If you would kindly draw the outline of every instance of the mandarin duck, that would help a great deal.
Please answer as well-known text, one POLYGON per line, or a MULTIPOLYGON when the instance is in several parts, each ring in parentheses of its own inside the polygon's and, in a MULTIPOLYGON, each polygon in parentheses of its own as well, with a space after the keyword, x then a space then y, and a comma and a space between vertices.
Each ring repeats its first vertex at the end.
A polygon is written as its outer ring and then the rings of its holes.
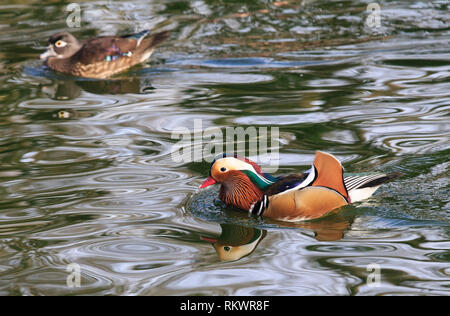
POLYGON ((156 46, 167 40, 170 34, 168 31, 158 33, 152 36, 147 37, 150 31, 146 30, 135 34, 123 36, 105 36, 93 38, 81 43, 71 34, 67 32, 56 33, 49 38, 47 51, 39 56, 48 67, 55 71, 80 77, 102 79, 112 76, 146 60, 151 56, 156 46))
POLYGON ((211 243, 215 249, 221 261, 234 261, 251 254, 266 235, 267 231, 251 227, 246 227, 233 224, 220 224, 222 230, 221 235, 217 238, 213 238, 201 236, 201 240, 211 243))
POLYGON ((311 168, 308 172, 290 175, 276 178, 262 171, 260 166, 246 158, 224 154, 215 158, 211 165, 209 176, 199 188, 204 188, 217 183, 221 185, 219 193, 219 197, 226 205, 248 211, 251 215, 262 216, 283 221, 301 221, 321 218, 350 203, 361 201, 369 197, 377 190, 380 185, 398 177, 400 173, 382 174, 372 174, 361 176, 349 176, 344 178, 343 168, 340 162, 332 155, 321 151, 317 151, 311 168))

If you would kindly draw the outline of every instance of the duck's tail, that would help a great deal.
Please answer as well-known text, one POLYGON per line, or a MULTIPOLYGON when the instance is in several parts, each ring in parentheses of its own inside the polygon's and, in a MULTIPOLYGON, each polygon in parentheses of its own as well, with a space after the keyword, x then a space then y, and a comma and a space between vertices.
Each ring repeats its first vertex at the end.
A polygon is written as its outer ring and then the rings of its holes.
POLYGON ((361 176, 349 176, 344 178, 344 182, 348 192, 351 202, 357 202, 365 199, 373 195, 376 190, 383 184, 391 181, 401 176, 402 174, 398 172, 394 172, 389 174, 373 174, 361 176))
POLYGON ((138 34, 143 34, 144 37, 141 37, 138 41, 139 41, 137 51, 139 55, 140 57, 141 55, 140 62, 143 62, 149 58, 152 54, 156 46, 160 45, 161 44, 167 40, 170 36, 170 31, 164 31, 156 34, 152 36, 145 37, 148 33, 145 33, 145 31, 142 32, 138 34))
POLYGON ((163 31, 147 38, 142 39, 142 44, 141 42, 142 47, 146 50, 153 49, 164 42, 170 37, 171 33, 170 31, 163 31))

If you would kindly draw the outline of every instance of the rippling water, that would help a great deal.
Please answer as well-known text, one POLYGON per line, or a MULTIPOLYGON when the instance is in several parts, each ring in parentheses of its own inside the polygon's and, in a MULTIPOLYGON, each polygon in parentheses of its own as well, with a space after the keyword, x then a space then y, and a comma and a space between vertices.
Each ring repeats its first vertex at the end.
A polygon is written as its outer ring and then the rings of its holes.
POLYGON ((66 28, 66 3, 55 1, 10 0, 0 5, 0 295, 104 294, 131 295, 315 295, 450 294, 450 215, 449 186, 450 20, 448 1, 378 1, 381 6, 381 26, 373 29, 365 25, 367 1, 249 1, 243 2, 179 1, 81 1, 82 28, 66 28), (403 172, 403 178, 382 187, 373 198, 324 220, 290 225, 253 218, 223 207, 215 189, 198 192, 198 186, 208 173, 208 162, 174 163, 171 154, 175 142, 170 133, 180 127, 193 128, 195 119, 202 119, 203 127, 250 126, 280 127, 280 173, 306 170, 316 150, 328 151, 342 159, 347 172, 403 172), (171 41, 159 48, 151 61, 107 81, 86 80, 53 74, 37 60, 50 34, 66 29, 80 37, 131 32, 143 29, 172 30, 171 41), (68 264, 78 263, 81 273, 81 287, 67 287, 68 264), (380 283, 376 287, 368 281, 374 264, 380 268, 380 283), (222 247, 242 250, 241 255, 226 261, 222 247))

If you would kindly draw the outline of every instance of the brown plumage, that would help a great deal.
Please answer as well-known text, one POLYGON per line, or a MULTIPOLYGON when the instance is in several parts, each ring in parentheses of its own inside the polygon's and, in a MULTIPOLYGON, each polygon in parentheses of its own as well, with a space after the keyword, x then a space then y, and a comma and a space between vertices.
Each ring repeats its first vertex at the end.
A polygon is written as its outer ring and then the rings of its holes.
POLYGON ((247 178, 242 172, 236 171, 230 171, 226 178, 223 180, 221 188, 220 187, 219 197, 222 201, 228 205, 231 205, 238 208, 248 210, 254 202, 260 199, 262 195, 262 191, 247 178))
POLYGON ((167 40, 170 35, 170 32, 161 32, 147 38, 149 31, 144 31, 139 33, 121 37, 117 36, 106 36, 93 38, 81 43, 71 34, 66 32, 57 33, 50 37, 48 50, 41 55, 41 59, 45 60, 45 64, 54 71, 81 77, 102 79, 126 70, 135 65, 143 62, 150 57, 155 47, 167 40))
POLYGON ((288 221, 294 221, 316 219, 328 214, 334 210, 348 204, 348 201, 341 195, 332 189, 325 187, 313 185, 302 189, 288 192, 284 194, 277 194, 268 197, 268 202, 264 207, 263 212, 264 216, 271 218, 288 221))

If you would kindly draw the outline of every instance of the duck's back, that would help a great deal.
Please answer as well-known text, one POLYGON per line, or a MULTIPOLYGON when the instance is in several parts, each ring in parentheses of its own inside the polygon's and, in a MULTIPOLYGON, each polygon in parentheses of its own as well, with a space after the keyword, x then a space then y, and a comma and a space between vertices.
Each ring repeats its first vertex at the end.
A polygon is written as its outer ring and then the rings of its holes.
POLYGON ((99 62, 108 61, 114 61, 111 59, 115 56, 119 57, 126 53, 135 51, 137 45, 137 41, 133 39, 119 37, 113 36, 106 36, 104 37, 99 37, 88 40, 84 43, 80 50, 71 57, 73 63, 80 63, 84 65, 87 65, 99 62))

